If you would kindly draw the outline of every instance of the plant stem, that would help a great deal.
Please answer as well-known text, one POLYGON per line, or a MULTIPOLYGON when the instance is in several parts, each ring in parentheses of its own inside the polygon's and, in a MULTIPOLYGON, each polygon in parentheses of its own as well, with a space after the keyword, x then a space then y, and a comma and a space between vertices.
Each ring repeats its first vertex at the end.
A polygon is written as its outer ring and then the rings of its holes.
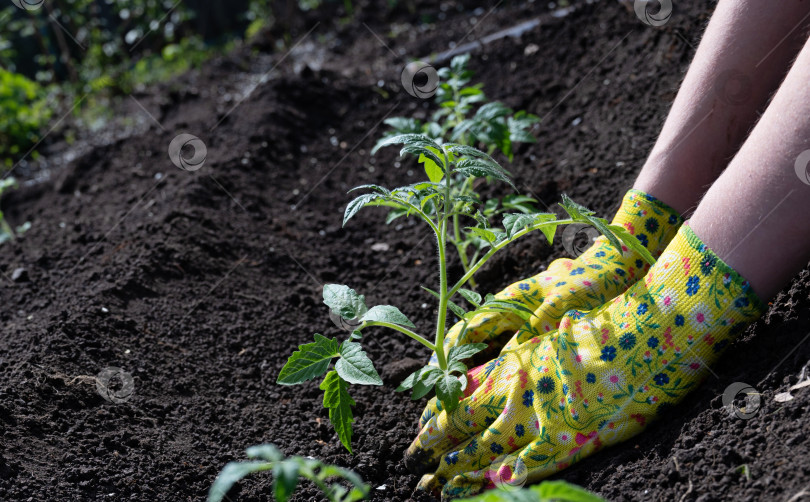
POLYGON ((555 225, 555 226, 574 223, 575 221, 571 219, 556 220, 545 222, 525 228, 515 233, 512 237, 492 246, 489 251, 476 262, 470 266, 469 270, 448 292, 448 297, 452 297, 464 284, 470 280, 474 273, 498 251, 504 248, 510 243, 527 234, 548 225, 555 225))
POLYGON ((446 245, 448 219, 450 199, 450 182, 452 174, 451 166, 446 152, 442 146, 442 152, 444 157, 445 169, 445 196, 442 210, 443 214, 439 224, 440 233, 437 237, 439 257, 440 279, 440 286, 439 290, 440 298, 438 312, 437 327, 434 352, 435 351, 440 369, 447 370, 447 364, 443 346, 444 342, 446 320, 447 314, 447 306, 449 298, 447 278, 446 245))
POLYGON ((0 232, 6 232, 9 236, 10 240, 16 240, 16 235, 14 229, 9 225, 3 217, 2 211, 0 214, 0 232))
POLYGON ((399 325, 382 321, 365 321, 357 330, 361 330, 367 327, 375 326, 386 327, 400 332, 419 342, 431 350, 435 350, 435 345, 420 335, 409 329, 399 325))

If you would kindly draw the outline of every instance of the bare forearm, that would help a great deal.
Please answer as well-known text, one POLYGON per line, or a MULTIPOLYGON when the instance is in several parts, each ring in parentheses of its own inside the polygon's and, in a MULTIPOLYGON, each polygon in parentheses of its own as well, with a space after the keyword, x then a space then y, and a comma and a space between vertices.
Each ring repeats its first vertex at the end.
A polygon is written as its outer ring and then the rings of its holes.
POLYGON ((686 215, 693 210, 704 191, 717 178, 740 146, 782 79, 805 39, 804 26, 810 10, 810 2, 799 0, 780 0, 777 5, 767 0, 721 0, 712 18, 657 141, 634 186, 661 199, 686 215))

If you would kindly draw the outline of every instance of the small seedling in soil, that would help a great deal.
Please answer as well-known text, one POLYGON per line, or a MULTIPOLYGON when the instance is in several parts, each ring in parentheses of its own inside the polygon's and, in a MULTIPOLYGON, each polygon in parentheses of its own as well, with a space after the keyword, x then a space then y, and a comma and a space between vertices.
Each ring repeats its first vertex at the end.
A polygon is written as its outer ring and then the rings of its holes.
POLYGON ((364 499, 369 494, 369 488, 355 472, 333 465, 325 464, 319 460, 295 456, 285 459, 279 450, 273 445, 265 444, 248 448, 246 452, 247 456, 255 460, 240 462, 231 462, 225 465, 209 490, 208 502, 221 502, 233 485, 249 474, 264 471, 271 471, 274 477, 273 496, 278 502, 285 502, 292 496, 301 478, 307 479, 316 485, 330 502, 351 502, 364 499), (339 483, 328 484, 331 479, 341 479, 351 484, 350 489, 339 483))
MULTIPOLYGON (((336 466, 325 464, 318 460, 310 458, 294 457, 284 459, 282 454, 272 445, 266 444, 247 448, 247 456, 258 460, 239 462, 231 462, 226 464, 210 488, 207 502, 222 502, 233 485, 245 477, 256 472, 271 471, 274 477, 273 496, 277 502, 286 502, 291 497, 298 485, 299 479, 303 477, 313 482, 330 502, 352 502, 367 498, 370 488, 354 471, 336 466), (326 484, 333 480, 342 480, 350 485, 348 489, 341 483, 326 484)), ((529 488, 518 488, 510 485, 458 501, 467 502, 606 502, 601 498, 578 486, 562 481, 546 481, 529 488)))
POLYGON ((401 210, 422 220, 435 235, 438 252, 438 287, 435 291, 422 286, 439 301, 433 341, 415 332, 415 325, 396 306, 384 305, 368 307, 363 296, 345 285, 327 284, 323 289, 323 299, 337 323, 351 332, 344 341, 315 334, 314 342, 299 346, 281 370, 277 382, 286 385, 298 384, 325 375, 319 387, 324 391, 323 404, 342 444, 351 452, 351 443, 354 402, 348 392, 349 384, 382 385, 382 380, 360 343, 362 332, 373 327, 385 327, 407 335, 435 353, 438 364, 425 366, 406 378, 396 391, 411 390, 413 399, 419 399, 434 390, 444 409, 451 411, 456 408, 467 384, 465 360, 484 349, 486 345, 481 343, 461 344, 444 350, 448 310, 465 323, 459 340, 465 340, 466 322, 479 313, 513 312, 525 320, 531 317, 533 311, 516 300, 497 299, 490 294, 485 297, 465 287, 472 275, 499 251, 523 236, 538 230, 552 243, 558 225, 577 223, 592 225, 605 235, 612 245, 621 250, 622 243, 635 250, 651 263, 655 260, 638 240, 623 228, 596 217, 593 212, 563 196, 562 207, 569 215, 569 219, 559 219, 554 213, 505 213, 502 217, 502 228, 494 228, 479 212, 480 201, 453 192, 447 180, 457 176, 468 178, 490 177, 515 187, 508 174, 488 154, 469 146, 456 143, 440 143, 424 135, 406 134, 389 138, 375 148, 402 143, 401 155, 407 154, 428 157, 441 171, 439 178, 390 190, 376 185, 365 185, 352 190, 371 190, 350 201, 343 216, 344 225, 364 206, 383 206, 401 210), (473 263, 462 277, 453 283, 449 281, 447 269, 448 228, 456 215, 469 222, 468 231, 483 239, 487 250, 473 263), (456 302, 456 294, 474 308, 469 312, 456 302))
POLYGON ((459 500, 459 502, 606 502, 604 499, 578 486, 562 481, 546 481, 537 485, 526 488, 517 489, 505 484, 503 488, 489 491, 470 498, 459 500))
MULTIPOLYGON (((474 73, 468 69, 469 54, 453 57, 450 67, 440 69, 438 73, 441 80, 435 99, 438 108, 426 123, 413 118, 395 117, 387 119, 383 122, 393 128, 377 142, 376 150, 392 137, 403 134, 422 134, 435 139, 438 143, 453 142, 471 147, 482 146, 490 156, 499 151, 511 161, 513 157, 513 145, 517 143, 532 143, 536 141, 530 132, 531 127, 539 121, 538 117, 523 111, 516 112, 497 101, 489 102, 481 88, 483 84, 468 85, 474 73)), ((455 248, 465 273, 487 247, 487 241, 479 235, 468 230, 462 222, 460 214, 453 214, 449 224, 448 243, 455 248)), ((491 197, 480 207, 479 216, 491 223, 498 215, 511 211, 529 214, 536 212, 534 205, 537 201, 524 195, 508 195, 500 199, 491 197)), ((457 174, 449 178, 450 197, 473 200, 480 204, 481 197, 477 192, 475 178, 457 174)), ((420 155, 418 161, 423 163, 430 182, 439 182, 443 177, 443 172, 439 165, 426 155, 420 155)), ((409 213, 404 208, 392 208, 386 219, 386 224, 409 213)), ((469 283, 472 290, 476 288, 475 279, 471 276, 469 283)), ((434 154, 439 155, 439 151, 432 149, 434 154)))
MULTIPOLYGON (((30 228, 31 224, 27 222, 13 229, 5 219, 2 210, 0 210, 0 244, 10 240, 14 240, 17 236, 22 234, 30 228)), ((0 199, 5 191, 17 188, 18 185, 14 177, 9 177, 4 179, 0 180, 0 199)))

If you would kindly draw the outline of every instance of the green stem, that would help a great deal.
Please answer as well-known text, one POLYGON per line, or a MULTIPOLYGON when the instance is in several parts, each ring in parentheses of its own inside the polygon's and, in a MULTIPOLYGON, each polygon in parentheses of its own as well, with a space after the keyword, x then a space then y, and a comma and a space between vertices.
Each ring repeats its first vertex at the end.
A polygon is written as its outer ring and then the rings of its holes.
MULTIPOLYGON (((467 247, 462 240, 459 217, 461 213, 457 210, 460 204, 455 204, 452 211, 453 237, 451 240, 455 247, 460 258, 463 270, 466 273, 469 269, 469 265, 475 260, 470 260, 467 255, 467 247)), ((472 178, 467 178, 463 183, 460 192, 462 194, 468 193, 470 182, 472 178)), ((478 286, 473 277, 471 277, 469 281, 470 286, 474 289, 478 286)))
POLYGON ((470 266, 469 270, 448 292, 449 297, 451 297, 470 280, 477 270, 485 263, 497 252, 505 247, 512 242, 529 233, 551 224, 559 225, 575 223, 573 219, 566 219, 564 220, 557 220, 546 222, 531 226, 517 232, 510 238, 492 246, 489 251, 476 262, 470 266))
POLYGON ((9 236, 10 240, 16 240, 16 235, 14 229, 9 225, 3 217, 3 215, 0 211, 0 231, 7 233, 9 236))
POLYGON ((440 280, 440 286, 439 290, 440 298, 438 310, 437 329, 435 343, 435 351, 440 369, 447 370, 447 364, 444 349, 444 341, 447 312, 447 306, 449 298, 448 290, 446 254, 446 243, 450 196, 450 182, 452 174, 451 166, 446 152, 442 146, 442 152, 444 157, 445 169, 445 197, 443 205, 443 215, 440 221, 440 232, 437 239, 439 256, 440 280))
POLYGON ((399 325, 382 321, 365 321, 357 330, 359 331, 367 327, 377 326, 389 328, 400 332, 419 342, 431 350, 435 350, 435 345, 420 335, 409 329, 399 325))

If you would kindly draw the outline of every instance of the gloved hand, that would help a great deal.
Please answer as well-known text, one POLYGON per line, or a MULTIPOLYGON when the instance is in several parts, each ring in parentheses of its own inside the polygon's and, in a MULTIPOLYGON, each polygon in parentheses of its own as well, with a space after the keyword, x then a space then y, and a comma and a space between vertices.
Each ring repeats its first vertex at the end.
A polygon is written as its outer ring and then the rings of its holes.
POLYGON ((762 304, 744 280, 701 242, 685 224, 647 275, 614 300, 588 313, 574 310, 565 313, 558 331, 539 337, 520 330, 496 360, 468 371, 468 386, 458 408, 448 414, 434 398, 420 419, 421 430, 406 454, 406 465, 417 473, 434 472, 423 477, 419 488, 441 493, 443 499, 469 495, 500 482, 511 483, 534 482, 560 470, 605 446, 626 440, 641 431, 651 421, 681 399, 705 377, 706 365, 716 360, 718 353, 764 310, 762 304))
MULTIPOLYGON (((591 310, 614 298, 643 276, 649 266, 636 252, 626 249, 621 253, 612 246, 604 236, 600 236, 591 247, 576 259, 561 258, 552 262, 546 271, 524 280, 516 282, 497 294, 495 298, 517 300, 535 312, 531 322, 536 334, 546 333, 556 329, 563 315, 570 309, 591 310)), ((654 198, 638 190, 629 190, 612 222, 623 227, 634 234, 656 259, 673 238, 683 220, 676 211, 654 198)), ((489 343, 498 351, 507 339, 500 340, 500 346, 494 341, 505 334, 508 338, 525 323, 514 313, 486 313, 472 317, 465 331, 462 321, 451 328, 445 338, 445 349, 465 343, 489 343)), ((437 366, 435 353, 429 363, 437 366)))

